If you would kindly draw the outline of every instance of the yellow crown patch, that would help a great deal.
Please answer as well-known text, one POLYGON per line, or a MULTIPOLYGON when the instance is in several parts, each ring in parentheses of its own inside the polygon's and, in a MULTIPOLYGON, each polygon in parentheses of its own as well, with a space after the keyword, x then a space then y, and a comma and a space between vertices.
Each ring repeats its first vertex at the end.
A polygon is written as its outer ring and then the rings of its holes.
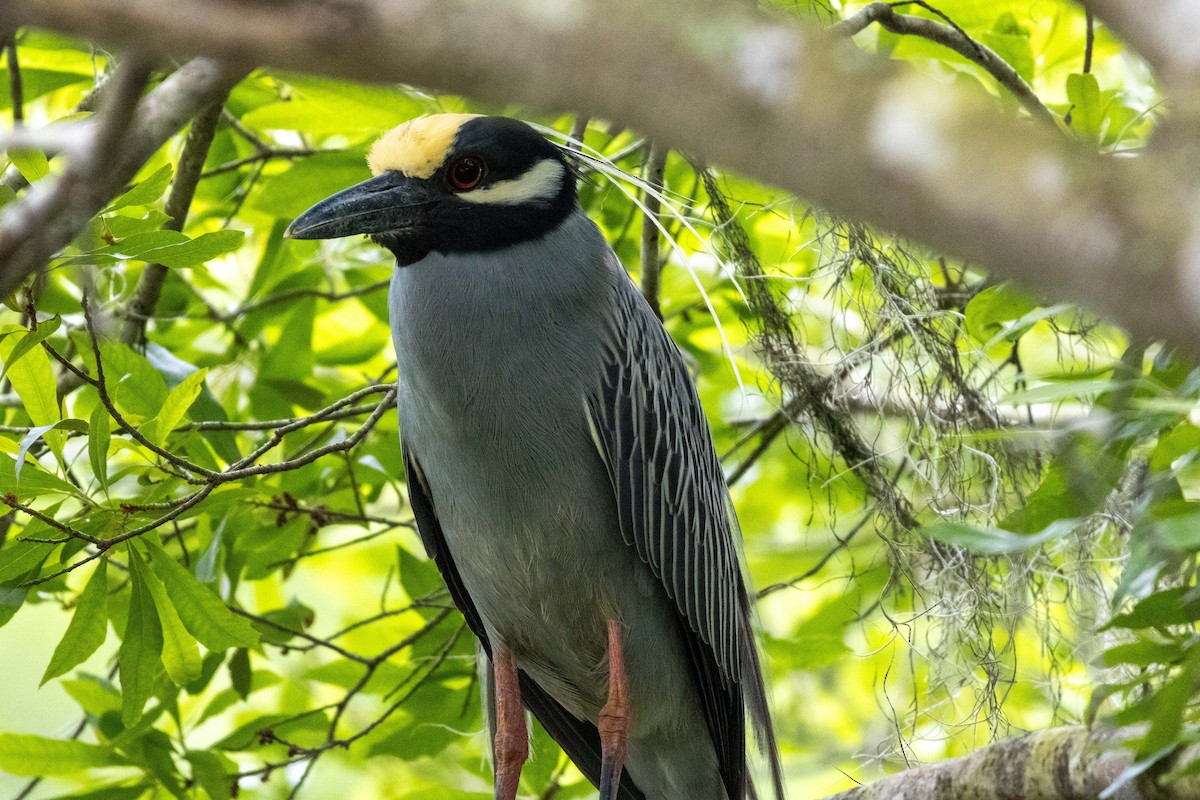
POLYGON ((420 179, 428 178, 443 164, 460 127, 467 121, 478 116, 473 114, 440 114, 420 117, 404 123, 389 131, 373 144, 367 158, 368 167, 376 177, 386 171, 396 170, 407 176, 420 179))

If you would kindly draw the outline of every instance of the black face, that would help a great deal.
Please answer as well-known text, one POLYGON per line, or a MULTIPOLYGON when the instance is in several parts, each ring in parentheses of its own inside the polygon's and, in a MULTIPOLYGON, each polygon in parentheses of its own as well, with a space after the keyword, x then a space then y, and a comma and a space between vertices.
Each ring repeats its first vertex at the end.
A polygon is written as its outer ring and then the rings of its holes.
POLYGON ((287 233, 297 239, 329 238, 364 233, 395 254, 400 267, 419 261, 433 251, 445 253, 489 251, 538 238, 559 225, 576 205, 575 176, 558 148, 525 123, 504 117, 477 117, 460 125, 449 153, 439 168, 427 178, 415 178, 390 170, 316 204, 293 222, 287 233))

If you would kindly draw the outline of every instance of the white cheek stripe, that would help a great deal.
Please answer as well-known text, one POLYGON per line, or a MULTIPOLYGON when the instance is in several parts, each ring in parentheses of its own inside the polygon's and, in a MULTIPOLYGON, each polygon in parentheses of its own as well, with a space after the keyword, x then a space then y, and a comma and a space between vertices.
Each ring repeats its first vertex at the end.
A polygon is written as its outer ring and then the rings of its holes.
POLYGON ((463 201, 485 204, 519 204, 534 201, 548 201, 554 198, 561 190, 564 168, 562 164, 556 161, 548 159, 539 162, 517 178, 501 181, 477 190, 459 193, 457 197, 463 201))

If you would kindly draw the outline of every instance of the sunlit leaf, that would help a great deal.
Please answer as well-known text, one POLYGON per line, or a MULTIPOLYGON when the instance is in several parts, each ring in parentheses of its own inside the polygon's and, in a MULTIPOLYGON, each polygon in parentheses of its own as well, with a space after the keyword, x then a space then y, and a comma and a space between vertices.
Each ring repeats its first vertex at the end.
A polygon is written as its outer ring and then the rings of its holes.
POLYGON ((161 654, 163 665, 175 685, 184 686, 198 678, 201 670, 201 661, 197 641, 186 629, 176 609, 174 598, 168 593, 161 582, 146 566, 140 558, 131 559, 131 567, 139 570, 139 578, 152 597, 161 628, 163 644, 161 654))
POLYGON ((128 764, 127 760, 111 749, 79 741, 51 739, 35 735, 0 734, 0 768, 12 774, 26 776, 65 775, 97 767, 108 767, 128 764))
POLYGON ((125 546, 131 568, 131 593, 128 617, 119 656, 119 674, 121 683, 122 705, 121 720, 127 726, 132 725, 141 715, 146 702, 151 695, 154 683, 162 667, 163 634, 152 596, 142 576, 145 567, 134 546, 125 546))
POLYGON ((147 538, 145 542, 151 552, 154 571, 162 581, 174 600, 176 608, 185 627, 201 643, 210 650, 219 650, 232 647, 251 647, 258 643, 259 637, 248 620, 233 614, 213 591, 172 558, 155 542, 147 538))
POLYGON ((72 618, 62 639, 57 646, 41 680, 42 684, 54 677, 64 674, 79 665, 94 653, 103 643, 106 637, 108 622, 107 599, 108 592, 107 571, 108 558, 100 558, 88 582, 78 598, 72 618))
POLYGON ((93 472, 102 487, 107 490, 108 486, 108 452, 111 439, 110 418, 108 411, 102 404, 97 404, 91 416, 89 423, 88 456, 93 472))
POLYGON ((131 189, 118 197, 110 203, 102 213, 108 213, 127 206, 138 205, 146 205, 156 202, 163 194, 170 184, 173 173, 173 168, 169 163, 161 167, 137 184, 131 189))

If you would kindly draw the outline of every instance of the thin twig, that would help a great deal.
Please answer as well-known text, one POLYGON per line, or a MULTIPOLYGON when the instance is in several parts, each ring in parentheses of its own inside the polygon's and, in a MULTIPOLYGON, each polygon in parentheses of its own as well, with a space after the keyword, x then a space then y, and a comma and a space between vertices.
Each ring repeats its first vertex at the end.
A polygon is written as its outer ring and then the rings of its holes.
POLYGON ((662 264, 659 247, 659 224, 658 219, 661 208, 661 193, 669 148, 657 142, 651 142, 647 159, 645 179, 648 187, 652 187, 655 191, 646 190, 643 199, 643 218, 641 234, 641 288, 644 297, 658 318, 662 319, 660 292, 662 264))
POLYGON ((241 167, 275 159, 285 159, 289 160, 327 152, 336 153, 341 151, 335 148, 325 149, 297 148, 272 148, 246 157, 226 162, 203 172, 201 178, 208 178, 221 175, 240 169, 241 167))
POLYGON ((81 301, 93 356, 96 366, 96 378, 91 382, 95 387, 103 405, 122 431, 146 448, 178 469, 199 477, 188 478, 189 482, 200 483, 202 478, 210 480, 217 477, 218 473, 193 463, 153 443, 139 430, 128 422, 112 400, 107 388, 100 345, 96 334, 89 296, 85 291, 81 301))
MULTIPOLYGON (((276 420, 239 422, 205 421, 188 423, 177 427, 175 431, 263 431, 274 430, 284 425, 291 425, 299 423, 314 424, 325 421, 344 419, 369 413, 377 407, 377 403, 357 405, 327 413, 323 411, 306 417, 276 420)), ((26 432, 30 429, 13 428, 10 432, 17 433, 26 432)), ((373 387, 380 392, 388 391, 389 386, 373 387)), ((6 430, 0 427, 0 432, 6 430)))
MULTIPOLYGON (((70 538, 84 541, 94 545, 103 546, 104 542, 99 538, 61 523, 54 518, 18 501, 15 495, 10 493, 3 496, 0 501, 14 510, 20 511, 50 527, 63 533, 70 538)), ((32 540, 27 535, 23 540, 32 540)))
POLYGON ((582 149, 584 139, 590 120, 588 115, 580 114, 575 117, 569 133, 570 139, 567 144, 568 148, 578 151, 582 149))
POLYGON ((313 289, 298 289, 280 293, 251 303, 244 304, 229 312, 219 316, 219 321, 230 321, 236 318, 268 306, 297 299, 310 297, 335 302, 351 298, 363 296, 387 289, 390 284, 390 279, 386 279, 342 292, 329 292, 313 289))
POLYGON ((1095 36, 1093 12, 1090 7, 1085 9, 1086 33, 1084 59, 1082 70, 1084 74, 1090 73, 1092 65, 1095 36))
POLYGON ((227 604, 227 608, 236 615, 243 617, 258 624, 302 639, 309 642, 314 646, 328 649, 344 658, 354 662, 369 666, 374 663, 374 659, 354 653, 329 641, 278 623, 266 617, 245 610, 236 606, 227 604))
POLYGON ((873 508, 859 520, 844 537, 835 536, 837 544, 823 555, 816 564, 801 574, 786 581, 772 584, 758 591, 756 597, 760 600, 780 590, 787 588, 793 588, 801 582, 818 574, 837 553, 847 548, 852 541, 876 512, 873 508))
POLYGON ((24 120, 24 91, 23 82, 18 54, 17 38, 15 32, 5 45, 10 87, 11 110, 14 127, 21 125, 24 120))
MULTIPOLYGON (((165 206, 165 212, 169 218, 163 225, 163 230, 182 231, 201 176, 202 169, 214 136, 228 93, 228 89, 196 115, 186 138, 165 206)), ((168 271, 167 267, 158 263, 146 264, 125 314, 121 340, 128 345, 143 345, 147 321, 156 308, 168 271)))
POLYGON ((6 206, 0 229, 0 296, 13 292, 27 276, 42 268, 57 251, 69 243, 107 202, 121 192, 140 168, 198 109, 234 80, 208 59, 193 59, 175 72, 132 108, 149 74, 144 60, 129 57, 105 86, 103 107, 95 127, 95 146, 90 157, 70 160, 61 176, 33 185, 18 202, 6 206))
POLYGON ((833 33, 850 38, 875 22, 888 31, 903 35, 912 35, 927 39, 950 49, 984 69, 1002 86, 1010 92, 1033 117, 1051 125, 1055 125, 1055 118, 1029 85, 1012 66, 994 51, 972 38, 944 14, 926 3, 909 0, 905 2, 873 2, 854 15, 832 26, 833 33), (945 19, 946 23, 914 16, 897 14, 894 8, 905 5, 919 5, 945 19))

